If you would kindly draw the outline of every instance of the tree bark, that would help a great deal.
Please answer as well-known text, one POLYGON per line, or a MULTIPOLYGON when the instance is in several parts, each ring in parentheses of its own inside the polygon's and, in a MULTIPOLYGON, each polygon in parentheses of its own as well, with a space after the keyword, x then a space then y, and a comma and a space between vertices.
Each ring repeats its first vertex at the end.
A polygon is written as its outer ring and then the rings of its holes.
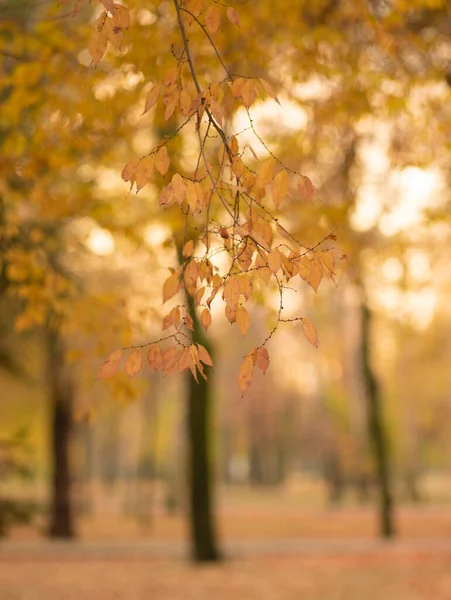
POLYGON ((380 387, 371 365, 370 348, 371 311, 362 290, 360 307, 361 315, 361 352, 362 370, 365 393, 367 404, 367 420, 369 436, 373 451, 376 466, 379 492, 379 513, 380 533, 383 538, 390 538, 395 535, 394 516, 390 472, 390 457, 386 431, 382 412, 380 387))
POLYGON ((51 538, 73 538, 75 534, 74 529, 71 495, 70 441, 72 432, 72 408, 73 388, 64 359, 64 354, 60 337, 57 331, 47 329, 48 369, 48 383, 51 402, 51 448, 53 464, 50 512, 50 520, 48 533, 51 538))

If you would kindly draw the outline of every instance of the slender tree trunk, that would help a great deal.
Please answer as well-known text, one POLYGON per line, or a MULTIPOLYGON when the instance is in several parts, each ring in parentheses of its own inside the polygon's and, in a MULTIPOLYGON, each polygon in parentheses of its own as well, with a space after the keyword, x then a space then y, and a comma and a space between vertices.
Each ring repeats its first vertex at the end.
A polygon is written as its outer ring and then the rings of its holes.
POLYGON ((380 387, 371 365, 370 347, 371 312, 362 291, 361 298, 361 355, 363 379, 367 404, 367 419, 370 442, 372 446, 376 465, 379 488, 379 516, 381 537, 390 538, 395 535, 393 508, 393 500, 390 476, 390 460, 388 442, 382 412, 380 387))
MULTIPOLYGON (((210 434, 211 400, 210 396, 211 384, 200 377, 198 384, 189 371, 187 375, 188 393, 188 413, 187 417, 188 435, 188 457, 190 520, 193 559, 199 562, 217 561, 221 558, 218 550, 214 520, 211 469, 211 443, 210 434)), ((193 320, 194 328, 192 335, 192 343, 200 343, 210 351, 196 314, 193 299, 187 297, 190 315, 193 320)), ((207 377, 211 378, 212 372, 207 366, 205 370, 207 377)))
POLYGON ((72 429, 72 403, 73 389, 67 368, 64 363, 64 356, 61 341, 58 332, 47 330, 48 363, 48 383, 51 402, 51 435, 53 467, 50 512, 49 536, 53 538, 74 538, 73 510, 71 499, 71 473, 69 452, 72 429))

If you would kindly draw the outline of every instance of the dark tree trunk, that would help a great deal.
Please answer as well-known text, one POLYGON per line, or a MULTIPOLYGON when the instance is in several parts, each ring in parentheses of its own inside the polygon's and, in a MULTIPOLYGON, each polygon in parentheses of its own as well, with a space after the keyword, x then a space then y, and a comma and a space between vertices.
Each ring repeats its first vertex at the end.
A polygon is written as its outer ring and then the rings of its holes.
MULTIPOLYGON (((214 522, 213 500, 212 493, 210 424, 211 400, 210 396, 212 369, 206 366, 205 372, 209 380, 208 382, 199 376, 199 384, 195 381, 191 373, 187 372, 188 398, 187 431, 188 439, 189 508, 192 549, 192 556, 195 561, 202 562, 218 561, 221 557, 217 545, 216 532, 214 522)), ((192 333, 192 342, 202 344, 211 354, 211 350, 204 335, 195 310, 193 299, 187 295, 187 302, 194 329, 192 333)))
POLYGON ((51 402, 51 447, 53 467, 50 511, 49 536, 53 538, 74 538, 73 513, 72 509, 71 494, 70 443, 72 429, 72 405, 73 389, 66 365, 64 363, 64 353, 58 332, 47 330, 48 363, 48 383, 51 402))
POLYGON ((370 347, 371 312, 362 291, 361 304, 361 355, 363 379, 367 404, 367 417, 370 442, 373 449, 373 455, 375 460, 379 490, 379 509, 380 531, 381 536, 385 538, 392 538, 395 534, 393 508, 393 500, 390 475, 390 460, 388 444, 382 412, 380 388, 371 365, 370 347))

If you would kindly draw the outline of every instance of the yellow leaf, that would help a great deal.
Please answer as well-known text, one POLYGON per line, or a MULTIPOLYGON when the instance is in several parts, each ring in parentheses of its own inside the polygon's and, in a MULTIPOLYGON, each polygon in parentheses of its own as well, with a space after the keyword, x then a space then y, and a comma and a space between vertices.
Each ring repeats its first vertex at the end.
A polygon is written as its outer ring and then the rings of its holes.
POLYGON ((170 160, 167 148, 166 146, 162 146, 158 151, 155 160, 155 166, 162 176, 166 175, 170 165, 170 160))
POLYGON ((239 16, 237 12, 233 7, 229 6, 228 5, 227 12, 227 17, 231 23, 240 26, 239 16))
POLYGON ((209 33, 213 35, 217 32, 220 26, 221 22, 221 12, 216 4, 212 4, 207 10, 205 16, 206 27, 209 33))
POLYGON ((272 249, 268 256, 268 261, 269 269, 270 269, 272 273, 276 274, 278 272, 282 265, 282 260, 281 255, 278 249, 274 248, 275 249, 272 249))
POLYGON ((238 305, 236 311, 236 321, 241 333, 245 338, 250 325, 250 319, 249 314, 245 307, 241 305, 238 305))
POLYGON ((191 97, 185 89, 182 89, 182 90, 180 94, 180 110, 182 115, 187 116, 191 113, 192 99, 191 97))
POLYGON ((179 275, 176 271, 169 276, 169 278, 163 283, 163 303, 172 298, 179 290, 181 284, 179 275))
POLYGON ((158 370, 162 368, 163 364, 163 355, 162 351, 160 347, 155 345, 149 349, 147 357, 150 367, 154 370, 158 370))
POLYGON ((276 208, 278 208, 285 197, 287 193, 289 180, 288 179, 288 174, 286 170, 281 170, 275 177, 273 183, 273 201, 276 208))
POLYGON ((109 377, 114 374, 118 370, 121 360, 122 354, 122 350, 116 350, 108 356, 105 362, 101 364, 98 370, 96 379, 99 380, 109 377))
POLYGON ((238 382, 239 388, 243 396, 252 381, 254 372, 254 356, 249 354, 245 359, 240 368, 238 375, 238 382))
POLYGON ((179 173, 175 173, 171 181, 171 184, 173 191, 175 201, 180 205, 181 205, 185 197, 187 187, 183 178, 179 173))
POLYGON ((256 354, 256 364, 259 369, 265 374, 270 364, 270 360, 269 355, 265 347, 260 347, 262 348, 259 348, 256 354))
POLYGON ((197 343, 199 360, 211 367, 214 367, 213 361, 209 353, 206 348, 202 345, 197 343))
POLYGON ((159 94, 159 86, 154 84, 152 88, 149 92, 146 99, 145 106, 144 110, 142 114, 144 114, 150 110, 157 102, 159 94))
POLYGON ((140 349, 135 349, 129 356, 126 362, 125 367, 125 371, 128 376, 131 377, 140 372, 142 365, 142 354, 140 349))
POLYGON ((236 322, 236 306, 233 307, 227 306, 225 308, 225 315, 229 322, 232 324, 236 322))
POLYGON ((319 347, 319 342, 317 332, 315 327, 310 320, 306 318, 302 318, 303 330, 304 334, 306 338, 311 344, 317 348, 319 347))
POLYGON ((205 330, 207 330, 210 326, 212 321, 211 314, 208 308, 205 308, 202 313, 201 316, 201 322, 205 330))

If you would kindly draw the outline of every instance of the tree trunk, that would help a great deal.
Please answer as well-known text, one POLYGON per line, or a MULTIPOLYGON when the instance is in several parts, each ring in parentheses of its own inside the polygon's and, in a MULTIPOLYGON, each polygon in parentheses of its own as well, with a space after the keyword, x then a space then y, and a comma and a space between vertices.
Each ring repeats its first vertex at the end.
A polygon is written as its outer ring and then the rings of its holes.
POLYGON ((53 538, 74 538, 73 512, 72 507, 71 494, 70 443, 72 428, 72 405, 73 389, 67 368, 64 363, 64 355, 60 337, 57 332, 48 330, 47 335, 48 361, 48 383, 51 402, 51 435, 53 467, 51 496, 50 513, 49 536, 53 538))
MULTIPOLYGON (((221 555, 218 549, 214 517, 211 470, 211 442, 210 438, 211 396, 210 398, 212 369, 205 365, 205 373, 208 378, 208 383, 200 375, 198 384, 191 373, 187 371, 188 402, 187 423, 189 500, 189 519, 192 548, 191 552, 193 560, 200 562, 209 562, 221 560, 221 555)), ((186 292, 187 308, 193 322, 192 343, 203 345, 211 355, 211 348, 203 332, 197 315, 193 298, 186 292)), ((179 262, 182 266, 184 260, 181 246, 177 246, 179 262)))
POLYGON ((393 508, 393 501, 390 477, 390 458, 386 432, 382 413, 380 388, 370 362, 370 345, 371 313, 362 291, 360 308, 361 312, 361 352, 362 370, 365 393, 367 404, 367 419, 370 443, 372 445, 376 466, 379 489, 379 509, 380 531, 381 537, 388 538, 395 536, 393 508))

